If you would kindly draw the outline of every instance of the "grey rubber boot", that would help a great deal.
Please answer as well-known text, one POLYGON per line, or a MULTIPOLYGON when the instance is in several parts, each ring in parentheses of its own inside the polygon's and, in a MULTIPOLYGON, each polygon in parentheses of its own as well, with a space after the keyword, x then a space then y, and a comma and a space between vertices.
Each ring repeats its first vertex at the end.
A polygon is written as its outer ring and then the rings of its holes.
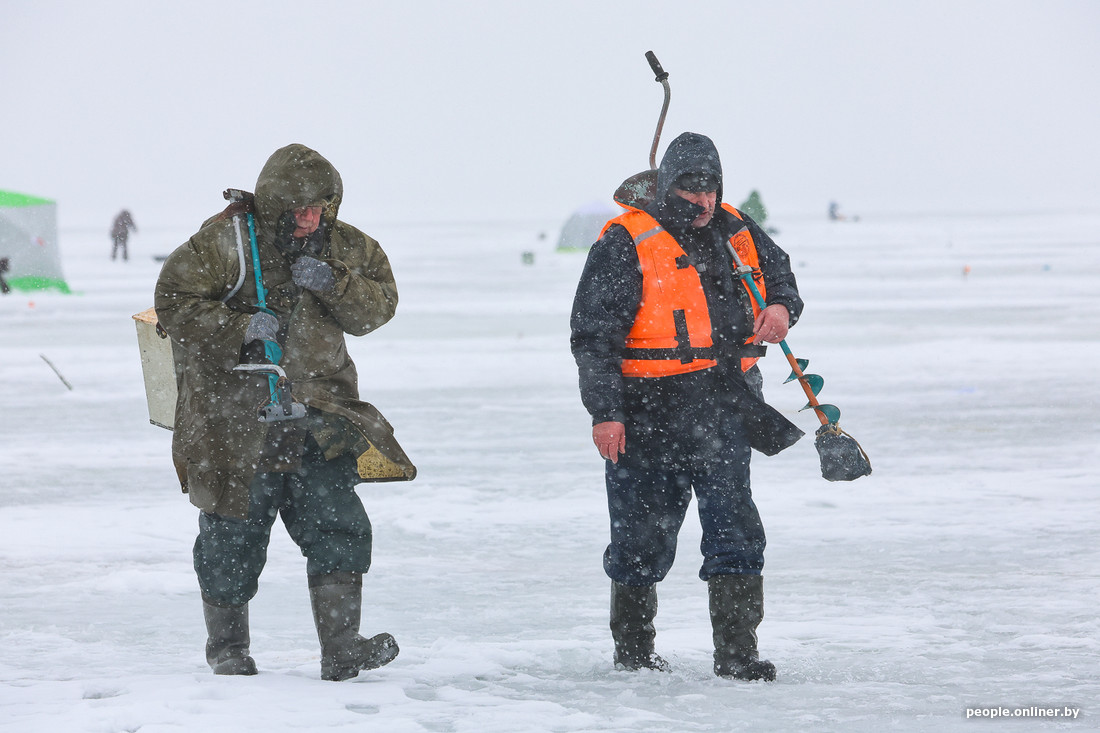
POLYGON ((257 675, 257 667, 249 652, 248 604, 234 607, 218 606, 203 598, 203 607, 208 636, 206 647, 206 660, 216 675, 257 675))
POLYGON ((770 662, 758 658, 756 629, 763 617, 763 580, 761 576, 751 575, 721 575, 711 578, 708 582, 710 612, 713 631, 714 651, 714 673, 721 677, 752 681, 757 680, 774 681, 777 668, 770 662))
POLYGON ((610 625, 615 648, 614 659, 616 667, 632 671, 642 669, 669 671, 668 662, 654 652, 655 630, 653 623, 657 610, 657 597, 655 585, 641 586, 628 586, 613 581, 611 590, 610 625))
POLYGON ((331 574, 309 577, 310 594, 313 613, 322 652, 321 675, 323 680, 338 681, 354 678, 360 671, 380 667, 392 661, 400 652, 393 635, 382 633, 368 639, 359 634, 362 598, 362 574, 337 572, 331 574))

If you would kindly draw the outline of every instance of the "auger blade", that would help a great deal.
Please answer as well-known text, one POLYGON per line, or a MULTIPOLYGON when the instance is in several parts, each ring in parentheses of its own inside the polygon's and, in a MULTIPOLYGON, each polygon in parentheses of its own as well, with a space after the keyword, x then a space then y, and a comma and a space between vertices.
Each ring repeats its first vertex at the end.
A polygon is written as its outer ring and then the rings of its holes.
POLYGON ((815 396, 820 393, 824 383, 824 379, 820 376, 815 374, 804 374, 803 379, 810 388, 812 392, 815 396))
POLYGON ((807 403, 800 411, 808 409, 814 409, 826 418, 829 423, 834 425, 838 423, 841 413, 840 409, 834 405, 828 404, 818 404, 817 406, 807 403))
MULTIPOLYGON (((804 374, 809 363, 809 359, 799 358, 795 358, 798 365, 798 370, 804 374)), ((797 373, 793 370, 784 383, 787 383, 795 380, 799 378, 797 373)))

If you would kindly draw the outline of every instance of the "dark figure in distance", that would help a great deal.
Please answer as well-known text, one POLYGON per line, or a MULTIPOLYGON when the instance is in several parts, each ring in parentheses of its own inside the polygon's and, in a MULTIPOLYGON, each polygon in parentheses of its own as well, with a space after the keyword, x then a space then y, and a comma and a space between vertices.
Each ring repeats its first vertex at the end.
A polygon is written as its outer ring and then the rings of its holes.
POLYGON ((120 250, 124 261, 128 259, 128 243, 129 233, 131 229, 136 232, 137 228, 132 216, 128 210, 124 209, 114 219, 111 231, 111 235, 113 244, 112 248, 111 259, 115 260, 120 250))

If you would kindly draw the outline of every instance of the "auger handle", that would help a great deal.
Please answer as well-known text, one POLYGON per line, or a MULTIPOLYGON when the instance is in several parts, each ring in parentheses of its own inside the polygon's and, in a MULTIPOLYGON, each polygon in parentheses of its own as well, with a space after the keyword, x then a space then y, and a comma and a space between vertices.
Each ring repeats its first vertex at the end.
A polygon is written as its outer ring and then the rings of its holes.
POLYGON ((668 72, 664 71, 660 63, 652 51, 647 51, 645 55, 655 75, 655 81, 661 82, 667 79, 669 75, 668 72))
POLYGON ((245 364, 239 364, 233 367, 233 371, 242 371, 261 372, 276 376, 279 379, 285 380, 287 377, 285 370, 277 364, 271 363, 247 363, 245 364))
POLYGON ((660 138, 670 102, 670 87, 668 81, 669 74, 663 70, 662 66, 652 51, 647 51, 645 55, 655 75, 655 80, 662 84, 664 93, 664 100, 652 143, 649 159, 650 169, 657 170, 656 154, 660 138))

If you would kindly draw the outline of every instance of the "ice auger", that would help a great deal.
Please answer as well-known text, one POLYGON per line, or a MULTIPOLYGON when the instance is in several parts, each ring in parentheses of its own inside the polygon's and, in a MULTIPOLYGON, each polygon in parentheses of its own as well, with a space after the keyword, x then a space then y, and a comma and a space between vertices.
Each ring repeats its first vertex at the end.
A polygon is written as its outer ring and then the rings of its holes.
POLYGON ((614 193, 613 198, 620 205, 630 208, 642 208, 655 197, 657 178, 657 168, 656 155, 660 138, 670 102, 670 86, 668 80, 669 74, 665 71, 652 51, 647 51, 645 55, 655 75, 655 80, 662 85, 664 94, 663 104, 654 135, 649 156, 649 169, 635 174, 627 178, 614 193))
MULTIPOLYGON (((822 425, 815 433, 815 446, 819 454, 822 476, 831 481, 849 481, 871 473, 870 461, 858 442, 839 427, 840 410, 835 405, 818 402, 817 395, 824 385, 824 379, 818 375, 805 373, 809 360, 795 357, 784 339, 778 343, 793 370, 784 383, 798 380, 808 399, 807 404, 799 411, 813 408, 822 425)), ((727 242, 727 246, 737 266, 736 273, 762 311, 768 305, 753 280, 754 268, 743 263, 731 242, 727 242)))
MULTIPOLYGON (((269 363, 263 364, 241 364, 234 367, 235 371, 267 372, 269 385, 269 394, 268 403, 259 407, 259 420, 264 423, 305 417, 306 409, 304 404, 294 400, 286 373, 279 365, 283 351, 277 342, 263 340, 265 355, 269 363)), ((257 294, 257 308, 274 316, 276 314, 266 306, 266 289, 263 284, 262 273, 255 231, 255 222, 253 213, 249 210, 246 215, 257 294)), ((240 200, 244 193, 233 189, 224 192, 226 197, 232 201, 240 200)), ((242 254, 241 260, 242 274, 244 266, 242 254)), ((243 244, 238 241, 239 248, 243 244)))

